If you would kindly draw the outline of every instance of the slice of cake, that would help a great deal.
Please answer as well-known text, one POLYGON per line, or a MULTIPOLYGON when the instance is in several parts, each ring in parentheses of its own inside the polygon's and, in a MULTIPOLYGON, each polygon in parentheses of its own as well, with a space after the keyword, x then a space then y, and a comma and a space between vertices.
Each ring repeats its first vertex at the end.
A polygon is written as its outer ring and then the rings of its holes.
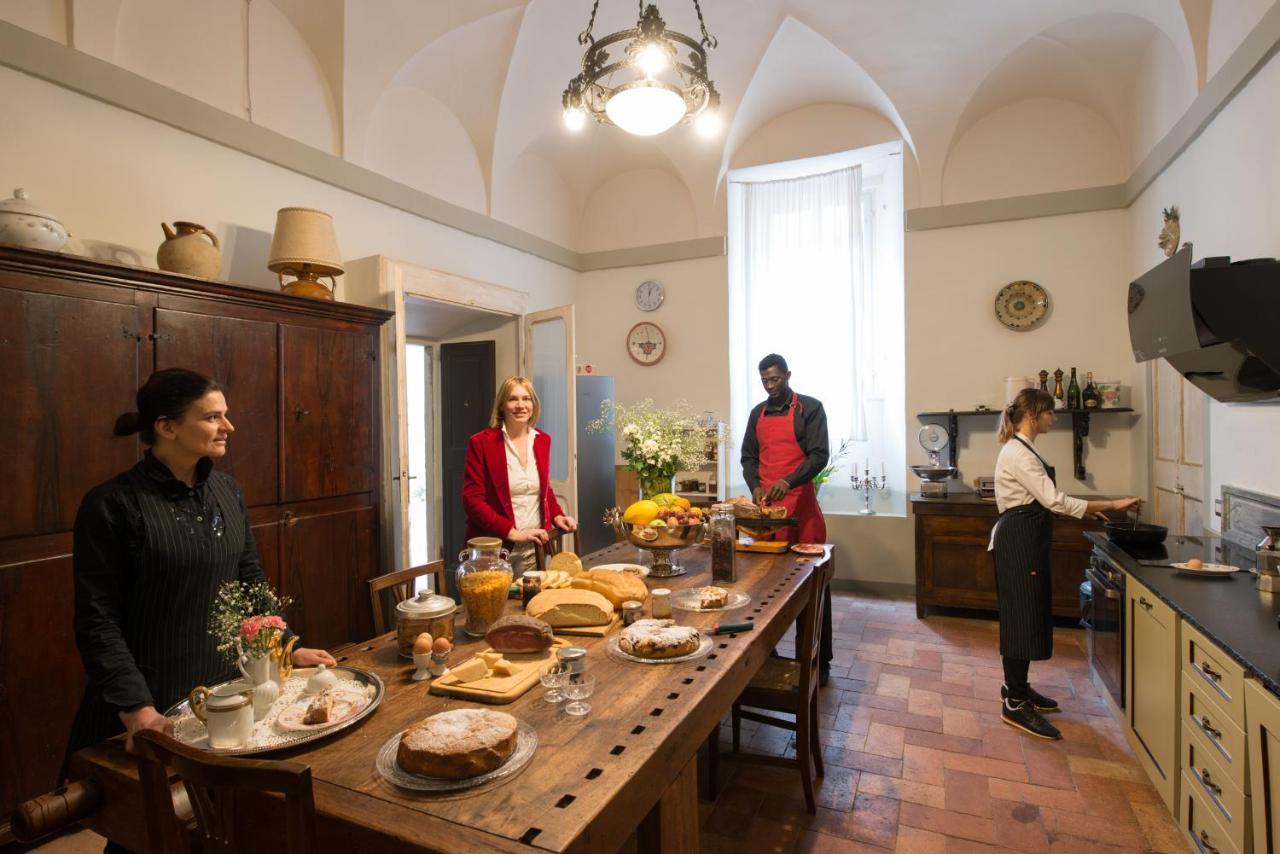
POLYGON ((316 725, 330 722, 334 703, 334 698, 331 689, 323 689, 309 704, 302 718, 301 722, 306 725, 316 725))
POLYGON ((690 654, 698 650, 701 635, 696 628, 676 625, 672 619, 642 619, 625 628, 619 637, 619 647, 623 652, 643 658, 656 659, 668 659, 690 654))
POLYGON ((448 779, 465 779, 495 770, 503 765, 516 749, 518 721, 507 713, 483 709, 463 708, 438 713, 409 728, 402 734, 397 754, 397 765, 408 773, 448 779))
POLYGON ((722 608, 726 606, 728 599, 729 592, 723 588, 716 586, 705 586, 698 588, 694 591, 697 596, 698 607, 703 609, 722 608))

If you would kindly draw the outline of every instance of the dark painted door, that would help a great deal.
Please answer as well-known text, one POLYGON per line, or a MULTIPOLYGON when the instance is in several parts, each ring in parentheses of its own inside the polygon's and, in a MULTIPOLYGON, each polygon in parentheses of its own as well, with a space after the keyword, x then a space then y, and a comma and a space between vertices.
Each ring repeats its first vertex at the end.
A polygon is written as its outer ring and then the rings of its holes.
MULTIPOLYGON (((443 557, 450 568, 457 566, 459 553, 465 545, 465 514, 462 499, 463 472, 469 439, 475 433, 487 427, 495 395, 496 371, 495 343, 491 341, 441 344, 441 447, 443 538, 443 557)), ((452 596, 457 593, 451 572, 448 585, 452 596)))

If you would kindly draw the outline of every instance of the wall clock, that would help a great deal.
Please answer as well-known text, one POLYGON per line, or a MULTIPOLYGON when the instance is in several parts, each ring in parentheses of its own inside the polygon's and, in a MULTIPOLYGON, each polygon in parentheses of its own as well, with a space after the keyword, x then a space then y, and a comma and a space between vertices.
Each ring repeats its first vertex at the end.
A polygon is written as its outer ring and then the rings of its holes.
POLYGON ((1046 320, 1050 307, 1050 299, 1044 288, 1031 281, 1020 280, 1012 282, 1000 289, 995 298, 994 307, 997 318, 1006 327, 1015 331, 1027 331, 1039 326, 1046 320))
POLYGON ((666 340, 663 332, 656 324, 649 322, 641 322, 632 327, 627 336, 626 342, 627 350, 632 359, 641 365, 648 366, 654 365, 662 359, 665 354, 666 346, 666 340))
POLYGON ((662 284, 654 280, 647 280, 638 285, 635 291, 635 304, 642 311, 654 311, 663 303, 665 296, 665 290, 662 284))

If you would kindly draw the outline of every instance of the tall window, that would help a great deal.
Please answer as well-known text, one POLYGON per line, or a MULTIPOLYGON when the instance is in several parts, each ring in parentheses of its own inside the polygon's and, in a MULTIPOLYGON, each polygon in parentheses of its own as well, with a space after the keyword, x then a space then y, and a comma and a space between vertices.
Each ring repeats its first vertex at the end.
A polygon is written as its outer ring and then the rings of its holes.
MULTIPOLYGON (((756 366, 764 355, 776 352, 788 359, 794 389, 824 402, 833 456, 844 440, 848 441, 846 456, 818 496, 828 512, 849 512, 862 507, 862 496, 853 494, 848 476, 870 460, 873 475, 887 474, 890 492, 872 502, 880 513, 905 513, 902 156, 899 142, 818 158, 733 171, 729 177, 730 382, 733 436, 739 449, 750 408, 765 398, 756 366)), ((737 494, 744 492, 740 467, 732 469, 737 494)))

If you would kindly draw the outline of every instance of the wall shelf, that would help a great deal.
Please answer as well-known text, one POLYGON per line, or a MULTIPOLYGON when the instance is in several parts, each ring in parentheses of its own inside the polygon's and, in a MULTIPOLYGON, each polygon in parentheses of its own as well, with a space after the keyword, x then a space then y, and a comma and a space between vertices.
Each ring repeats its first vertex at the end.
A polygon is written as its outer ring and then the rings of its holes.
MULTIPOLYGON (((1134 412, 1133 408, 1125 407, 1112 408, 1074 409, 1056 410, 1057 414, 1070 416, 1073 435, 1073 458, 1075 479, 1082 481, 1086 479, 1086 471, 1083 461, 1084 440, 1089 434, 1091 416, 1134 412)), ((999 415, 999 410, 947 410, 916 413, 918 418, 923 421, 943 420, 947 428, 949 439, 949 459, 951 467, 957 467, 958 451, 957 445, 959 418, 964 417, 986 416, 995 418, 999 415)))

